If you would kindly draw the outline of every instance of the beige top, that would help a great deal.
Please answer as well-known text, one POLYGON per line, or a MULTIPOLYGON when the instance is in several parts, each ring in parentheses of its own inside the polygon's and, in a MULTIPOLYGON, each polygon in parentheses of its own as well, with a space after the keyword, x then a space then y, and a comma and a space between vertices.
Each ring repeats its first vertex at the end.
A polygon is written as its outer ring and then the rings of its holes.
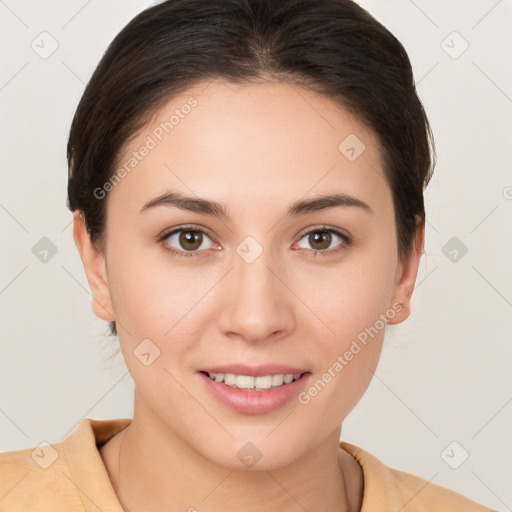
MULTIPOLYGON (((0 453, 0 511, 4 512, 84 512, 123 512, 110 481, 99 451, 100 447, 131 422, 130 418, 103 420, 84 418, 72 433, 62 441, 50 445, 42 444, 37 447, 0 453)), ((364 492, 361 512, 423 512, 427 511, 444 512, 496 512, 477 503, 456 492, 429 482, 419 477, 388 467, 371 454, 352 444, 340 441, 340 447, 354 457, 363 469, 364 479, 364 492)))

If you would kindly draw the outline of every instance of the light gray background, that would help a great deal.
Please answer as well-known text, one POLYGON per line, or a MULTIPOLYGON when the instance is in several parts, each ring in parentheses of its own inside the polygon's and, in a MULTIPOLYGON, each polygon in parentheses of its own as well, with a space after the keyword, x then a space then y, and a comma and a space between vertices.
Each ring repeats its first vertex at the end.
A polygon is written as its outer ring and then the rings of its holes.
MULTIPOLYGON (((412 59, 419 91, 437 139, 438 165, 426 194, 427 224, 425 249, 413 299, 413 313, 406 322, 388 328, 382 359, 367 392, 344 423, 342 439, 370 451, 388 465, 453 489, 498 511, 512 510, 512 371, 512 271, 512 183, 510 143, 512 120, 511 32, 512 2, 508 0, 359 0, 402 41, 412 59), (466 451, 470 457, 456 469, 451 468, 459 463, 466 451)), ((0 308, 2 330, 0 361, 0 451, 31 447, 43 442, 60 442, 85 416, 100 419, 132 416, 133 383, 120 354, 109 360, 117 345, 106 336, 106 324, 92 315, 88 284, 72 236, 71 214, 65 207, 67 177, 65 146, 71 119, 85 85, 109 42, 131 18, 153 2, 138 0, 71 0, 64 1, 0 0, 0 36, 3 60, 0 72, 1 150, 0 221, 1 225, 0 308), (31 250, 45 236, 56 246, 57 253, 43 262, 31 250), (50 56, 40 54, 51 50, 53 44, 59 46, 50 56)))

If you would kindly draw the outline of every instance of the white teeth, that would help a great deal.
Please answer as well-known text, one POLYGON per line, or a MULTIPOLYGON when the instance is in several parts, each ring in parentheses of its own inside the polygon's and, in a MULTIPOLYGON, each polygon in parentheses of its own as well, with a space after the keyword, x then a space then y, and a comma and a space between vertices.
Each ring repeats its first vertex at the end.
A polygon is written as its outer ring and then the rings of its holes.
POLYGON ((270 389, 272 386, 272 376, 268 375, 269 376, 259 376, 254 379, 254 387, 258 389, 270 389))
POLYGON ((225 374, 224 377, 224 383, 228 385, 234 386, 236 383, 236 376, 233 374, 225 374))
POLYGON ((279 374, 253 377, 255 376, 239 375, 208 372, 209 378, 218 382, 223 382, 227 385, 235 388, 251 390, 265 390, 280 386, 284 384, 288 384, 295 380, 297 380, 303 375, 299 373, 293 374, 279 374))
MULTIPOLYGON (((254 388, 255 381, 255 377, 239 375, 235 377, 235 383, 238 388, 245 389, 250 389, 254 388)), ((226 383, 228 383, 227 380, 226 383)))
POLYGON ((284 375, 282 374, 277 374, 272 376, 272 380, 271 385, 274 386, 279 386, 283 384, 284 380, 284 375))

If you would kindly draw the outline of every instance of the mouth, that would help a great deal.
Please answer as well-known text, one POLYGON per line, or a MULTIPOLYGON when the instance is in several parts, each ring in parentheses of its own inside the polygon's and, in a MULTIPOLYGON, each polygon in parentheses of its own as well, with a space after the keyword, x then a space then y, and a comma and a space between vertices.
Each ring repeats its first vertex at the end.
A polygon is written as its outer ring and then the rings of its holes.
POLYGON ((264 375, 251 375, 228 373, 201 371, 201 373, 209 378, 209 379, 218 383, 222 383, 232 388, 250 391, 265 391, 287 385, 304 377, 305 375, 311 373, 306 371, 294 373, 276 373, 264 375))
POLYGON ((270 413, 292 402, 305 387, 309 385, 312 378, 312 373, 303 369, 279 365, 265 365, 257 367, 251 367, 241 364, 204 369, 197 372, 207 392, 217 401, 224 406, 241 413, 253 415, 270 413))

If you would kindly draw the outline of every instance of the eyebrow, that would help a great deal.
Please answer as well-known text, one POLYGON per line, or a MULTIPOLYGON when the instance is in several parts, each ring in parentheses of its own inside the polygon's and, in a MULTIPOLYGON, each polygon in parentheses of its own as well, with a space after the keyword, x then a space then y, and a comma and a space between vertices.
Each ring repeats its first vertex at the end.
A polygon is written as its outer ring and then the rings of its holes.
MULTIPOLYGON (((167 192, 148 201, 140 210, 141 213, 150 209, 160 206, 175 207, 184 210, 212 216, 219 218, 229 219, 226 207, 222 204, 214 201, 196 197, 186 196, 178 192, 167 192)), ((367 203, 355 197, 342 193, 335 194, 323 195, 307 200, 299 200, 291 205, 284 216, 301 216, 314 211, 324 210, 336 207, 358 207, 370 213, 374 213, 367 203)))

